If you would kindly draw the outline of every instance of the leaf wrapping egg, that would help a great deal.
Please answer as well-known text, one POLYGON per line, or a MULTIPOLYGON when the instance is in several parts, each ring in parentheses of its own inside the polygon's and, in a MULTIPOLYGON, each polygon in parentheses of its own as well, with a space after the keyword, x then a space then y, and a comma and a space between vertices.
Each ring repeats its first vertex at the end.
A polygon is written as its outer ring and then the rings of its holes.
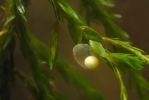
POLYGON ((77 44, 73 49, 73 55, 78 64, 82 66, 84 68, 88 69, 92 69, 98 67, 99 63, 99 61, 96 56, 96 55, 89 45, 87 44, 77 44))

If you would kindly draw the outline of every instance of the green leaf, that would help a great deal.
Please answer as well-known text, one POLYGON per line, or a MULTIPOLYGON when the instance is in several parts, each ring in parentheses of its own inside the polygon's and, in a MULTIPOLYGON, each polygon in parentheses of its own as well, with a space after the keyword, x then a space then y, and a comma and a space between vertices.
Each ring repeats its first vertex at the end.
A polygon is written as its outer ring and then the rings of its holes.
POLYGON ((121 53, 109 53, 109 55, 107 56, 110 61, 117 66, 123 70, 124 69, 128 68, 138 70, 140 70, 144 67, 142 66, 143 64, 142 60, 139 59, 139 57, 133 55, 121 53))
POLYGON ((94 14, 93 11, 89 11, 87 12, 86 13, 86 17, 85 18, 88 25, 90 26, 91 21, 93 21, 93 19, 94 19, 92 14, 94 14))
POLYGON ((114 7, 114 5, 112 1, 113 0, 94 0, 96 1, 100 4, 107 7, 114 7))
POLYGON ((56 100, 70 100, 68 98, 59 92, 57 91, 55 91, 55 94, 56 100))
POLYGON ((14 33, 14 25, 13 24, 15 18, 16 18, 13 8, 14 10, 14 1, 8 0, 10 1, 7 1, 4 8, 7 9, 5 11, 2 20, 3 18, 2 22, 4 22, 4 24, 2 30, 1 32, 0 30, 0 52, 7 47, 8 43, 9 44, 12 37, 14 33))
POLYGON ((88 82, 83 76, 78 73, 77 72, 70 64, 63 60, 59 58, 57 61, 57 65, 56 69, 59 71, 66 81, 73 83, 75 85, 85 93, 89 100, 103 100, 103 98, 99 91, 88 82))
POLYGON ((125 40, 128 40, 129 36, 129 35, 120 28, 110 20, 106 22, 107 23, 102 22, 104 26, 107 36, 111 38, 121 38, 125 40))
POLYGON ((59 16, 58 8, 56 3, 55 0, 49 0, 51 3, 56 17, 58 22, 60 21, 59 16))
POLYGON ((9 29, 8 27, 6 34, 5 32, 6 37, 5 40, 3 44, 3 49, 5 49, 7 47, 11 40, 13 36, 14 32, 14 26, 12 25, 13 26, 9 26, 9 29))
MULTIPOLYGON (((47 45, 45 45, 41 42, 39 42, 41 41, 36 38, 35 37, 35 36, 30 33, 28 35, 33 45, 33 47, 36 51, 37 50, 38 53, 43 55, 42 56, 41 58, 47 57, 46 61, 48 62, 49 60, 49 55, 48 48, 45 46, 47 45), (46 47, 46 48, 45 49, 45 47, 46 47)), ((40 56, 41 56, 41 55, 40 54, 40 56)))
POLYGON ((122 15, 118 14, 109 14, 111 18, 115 19, 120 18, 118 19, 122 18, 122 15))
MULTIPOLYGON (((55 67, 61 74, 63 78, 67 81, 72 83, 81 89, 86 95, 89 99, 90 100, 95 100, 93 99, 99 100, 103 100, 103 98, 98 90, 89 83, 83 76, 78 73, 77 72, 74 68, 65 61, 59 58, 57 60, 57 67, 55 67)), ((48 61, 48 54, 47 56, 48 52, 47 47, 38 40, 32 35, 31 34, 29 35, 31 39, 30 39, 34 45, 37 51, 42 58, 46 61, 48 61), (42 46, 42 50, 41 48, 42 46)))
POLYGON ((113 66, 113 68, 114 72, 117 77, 119 81, 121 93, 120 92, 121 98, 120 96, 121 100, 127 100, 128 96, 127 97, 127 92, 122 79, 120 72, 118 68, 113 66))
POLYGON ((127 100, 127 96, 128 98, 127 93, 127 92, 122 79, 119 69, 117 67, 117 63, 115 66, 115 62, 113 65, 113 63, 109 57, 108 56, 110 55, 107 55, 107 59, 106 57, 105 60, 106 62, 109 66, 114 72, 116 76, 119 81, 120 89, 120 100, 127 100))
POLYGON ((101 43, 99 42, 94 41, 90 40, 89 43, 91 47, 98 56, 106 58, 106 52, 101 43))
POLYGON ((14 52, 15 42, 14 37, 12 40, 11 38, 11 42, 8 44, 7 48, 6 48, 0 52, 0 99, 3 100, 10 100, 11 96, 10 98, 11 94, 10 95, 11 91, 10 85, 12 87, 16 86, 15 85, 15 81, 14 68, 14 58, 13 56, 14 52))
POLYGON ((13 20, 16 16, 13 14, 8 16, 7 14, 7 19, 5 21, 4 26, 8 25, 12 20, 13 22, 13 20))
POLYGON ((137 56, 145 62, 143 63, 149 64, 149 58, 146 56, 141 53, 144 53, 144 51, 138 48, 134 47, 129 43, 131 42, 127 42, 118 40, 112 39, 105 37, 103 37, 104 41, 109 43, 119 48, 122 48, 129 51, 137 56))
POLYGON ((46 79, 42 73, 40 64, 39 63, 37 56, 36 57, 35 52, 33 48, 32 47, 32 43, 30 42, 30 38, 28 36, 28 31, 26 27, 22 22, 18 22, 17 26, 18 24, 19 26, 18 25, 16 29, 17 33, 18 38, 19 36, 20 46, 21 50, 23 55, 25 59, 29 65, 31 71, 34 79, 39 91, 39 99, 42 100, 46 100, 50 99, 51 100, 55 100, 53 92, 51 86, 50 88, 49 80, 46 79))
POLYGON ((71 21, 68 21, 68 29, 70 33, 71 37, 76 44, 80 43, 82 40, 82 33, 80 29, 78 24, 73 20, 69 20, 71 21))
POLYGON ((55 64, 56 60, 57 60, 58 50, 58 34, 59 26, 59 22, 56 22, 53 28, 52 33, 52 38, 50 42, 49 53, 49 64, 51 70, 55 64))
POLYGON ((104 41, 100 35, 98 35, 100 34, 96 32, 96 31, 89 27, 85 26, 81 26, 74 22, 76 21, 72 20, 68 22, 68 27, 70 34, 72 38, 75 43, 79 43, 82 42, 82 38, 83 40, 82 36, 83 37, 88 40, 91 40, 100 42, 104 42, 104 41))
POLYGON ((106 34, 108 37, 117 38, 115 37, 124 38, 122 39, 128 40, 129 36, 129 35, 120 28, 112 21, 111 17, 112 16, 108 13, 100 6, 99 5, 97 2, 97 1, 86 0, 82 0, 84 4, 84 6, 86 10, 86 12, 90 12, 88 11, 94 12, 90 18, 103 25, 105 29, 106 34))
POLYGON ((32 79, 24 73, 22 71, 18 70, 16 70, 15 73, 23 82, 29 90, 29 91, 36 100, 40 100, 39 97, 38 89, 36 85, 32 79))
POLYGON ((58 3, 60 6, 64 11, 66 13, 78 23, 82 25, 86 25, 85 21, 82 19, 81 18, 79 15, 77 15, 75 11, 70 7, 67 1, 68 0, 58 0, 58 3))
POLYGON ((21 16, 24 21, 27 21, 26 17, 24 16, 25 12, 25 10, 24 6, 22 2, 22 0, 18 0, 17 2, 16 0, 16 6, 18 14, 21 16))
POLYGON ((140 100, 149 100, 149 94, 148 96, 149 88, 149 83, 142 75, 140 71, 139 71, 131 70, 133 71, 129 71, 129 81, 132 87, 134 88, 138 95, 139 99, 140 100))
POLYGON ((132 43, 126 41, 122 41, 118 39, 113 39, 105 37, 103 37, 104 41, 113 45, 119 48, 123 48, 129 50, 133 52, 135 52, 146 53, 144 51, 138 48, 134 47, 131 45, 132 43))
POLYGON ((96 31, 89 27, 85 26, 79 26, 83 33, 84 38, 88 38, 86 39, 91 40, 99 42, 104 42, 103 38, 101 37, 99 33, 96 32, 96 31))

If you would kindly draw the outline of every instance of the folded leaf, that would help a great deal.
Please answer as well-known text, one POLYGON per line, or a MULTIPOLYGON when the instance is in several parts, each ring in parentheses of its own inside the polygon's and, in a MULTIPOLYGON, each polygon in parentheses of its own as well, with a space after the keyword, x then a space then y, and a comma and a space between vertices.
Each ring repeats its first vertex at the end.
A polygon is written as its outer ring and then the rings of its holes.
POLYGON ((90 40, 89 43, 91 47, 98 56, 106 58, 106 52, 101 43, 99 42, 94 41, 90 40))

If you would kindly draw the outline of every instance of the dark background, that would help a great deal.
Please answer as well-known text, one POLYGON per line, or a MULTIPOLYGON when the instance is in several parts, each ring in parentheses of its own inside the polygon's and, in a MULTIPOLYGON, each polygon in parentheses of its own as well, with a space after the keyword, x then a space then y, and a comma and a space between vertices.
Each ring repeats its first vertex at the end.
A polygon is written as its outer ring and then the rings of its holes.
MULTIPOLYGON (((133 46, 143 49, 148 55, 149 51, 149 44, 148 46, 149 40, 149 1, 147 0, 116 0, 114 1, 116 6, 113 8, 107 10, 110 12, 120 14, 123 16, 121 21, 117 23, 119 24, 118 25, 130 35, 130 39, 133 44, 133 46)), ((74 59, 72 53, 72 49, 75 45, 69 35, 68 30, 66 24, 66 22, 62 23, 61 23, 60 29, 59 44, 59 56, 68 60, 71 64, 75 66, 78 71, 82 73, 85 77, 101 91, 107 100, 119 100, 120 96, 119 85, 117 80, 113 72, 108 68, 104 62, 101 62, 101 63, 100 67, 93 71, 88 70, 84 69, 77 64, 74 59)), ((49 0, 32 0, 32 2, 28 10, 28 14, 27 15, 29 26, 33 34, 34 33, 40 39, 45 43, 48 45, 50 40, 50 35, 52 27, 55 21, 55 17, 51 5, 48 1, 49 0)), ((57 90, 61 91, 64 94, 68 96, 70 100, 85 100, 85 99, 82 93, 77 90, 72 84, 69 84, 65 82, 64 81, 60 75, 60 74, 55 71, 52 73, 55 77, 55 82, 57 90)), ((18 80, 16 89, 14 90, 13 91, 12 96, 13 94, 13 99, 11 100, 29 100, 30 97, 28 92, 21 81, 19 80, 18 80)), ((17 47, 15 54, 15 61, 17 68, 21 69, 25 72, 30 74, 29 70, 26 63, 25 62, 18 48, 17 47)), ((137 100, 137 96, 134 92, 129 86, 127 80, 127 76, 126 78, 124 74, 123 76, 126 85, 128 89, 129 100, 137 100)), ((69 2, 73 8, 77 11, 78 11, 79 0, 69 0, 69 2)), ((91 26, 97 31, 101 33, 103 33, 104 32, 103 28, 93 24, 91 26)), ((146 77, 149 81, 149 76, 148 72, 149 70, 148 66, 144 68, 143 73, 144 77, 146 77)), ((0 3, 1 3, 5 0, 1 0, 0 3)), ((1 8, 0 11, 2 11, 1 8)), ((18 47, 18 43, 17 46, 18 47)))

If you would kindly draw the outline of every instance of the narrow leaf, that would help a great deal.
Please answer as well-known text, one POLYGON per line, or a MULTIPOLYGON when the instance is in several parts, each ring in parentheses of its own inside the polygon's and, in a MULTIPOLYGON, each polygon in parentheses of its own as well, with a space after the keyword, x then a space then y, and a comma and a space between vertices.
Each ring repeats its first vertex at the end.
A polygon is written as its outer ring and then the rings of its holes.
POLYGON ((29 91, 36 100, 41 100, 39 98, 38 89, 36 85, 35 83, 34 85, 34 82, 31 78, 21 71, 20 70, 16 70, 15 73, 23 82, 29 90, 29 91))
POLYGON ((113 0, 94 0, 96 1, 100 4, 106 7, 113 7, 114 5, 112 1, 113 0))
POLYGON ((52 38, 50 42, 49 53, 49 64, 51 70, 55 64, 56 58, 57 60, 58 48, 58 36, 59 24, 60 23, 56 22, 53 28, 52 33, 52 38))
POLYGON ((102 38, 106 41, 104 42, 107 42, 119 48, 122 48, 129 51, 137 56, 141 59, 147 64, 149 64, 149 58, 147 56, 143 55, 144 51, 138 48, 134 47, 128 42, 117 40, 112 39, 105 37, 102 38))
POLYGON ((13 13, 12 15, 7 16, 7 18, 4 24, 4 26, 8 25, 11 21, 14 21, 12 20, 16 17, 13 13))
POLYGON ((108 56, 110 55, 108 55, 106 59, 105 57, 105 60, 106 62, 113 71, 115 74, 119 82, 120 88, 120 100, 127 100, 127 96, 128 98, 127 93, 127 92, 122 79, 119 69, 112 63, 108 56))
POLYGON ((24 16, 25 12, 25 10, 24 6, 22 2, 22 0, 18 0, 17 2, 16 0, 16 6, 18 13, 22 18, 24 21, 27 21, 26 17, 24 16))
POLYGON ((74 20, 70 20, 68 23, 68 29, 70 33, 71 37, 76 44, 80 43, 82 40, 82 33, 78 25, 74 20))
POLYGON ((59 15, 57 7, 55 0, 49 0, 51 3, 56 17, 58 22, 60 21, 59 16, 59 15))
POLYGON ((131 69, 140 70, 144 67, 142 66, 143 64, 142 60, 139 59, 139 57, 128 54, 120 53, 109 53, 108 58, 110 59, 112 63, 118 66, 123 69, 130 68, 131 69))
POLYGON ((117 77, 119 81, 121 93, 120 92, 121 96, 121 100, 127 100, 127 98, 128 98, 126 89, 123 83, 123 82, 120 72, 117 67, 113 67, 114 72, 117 77))
POLYGON ((85 21, 84 20, 80 18, 80 16, 76 14, 76 13, 69 5, 67 1, 68 0, 58 0, 58 3, 60 6, 64 11, 66 13, 71 17, 77 22, 82 25, 86 25, 85 21))
POLYGON ((98 33, 94 30, 92 28, 85 26, 80 26, 80 28, 83 32, 84 37, 88 39, 89 40, 97 41, 100 42, 104 42, 103 38, 101 37, 99 33, 98 33))

